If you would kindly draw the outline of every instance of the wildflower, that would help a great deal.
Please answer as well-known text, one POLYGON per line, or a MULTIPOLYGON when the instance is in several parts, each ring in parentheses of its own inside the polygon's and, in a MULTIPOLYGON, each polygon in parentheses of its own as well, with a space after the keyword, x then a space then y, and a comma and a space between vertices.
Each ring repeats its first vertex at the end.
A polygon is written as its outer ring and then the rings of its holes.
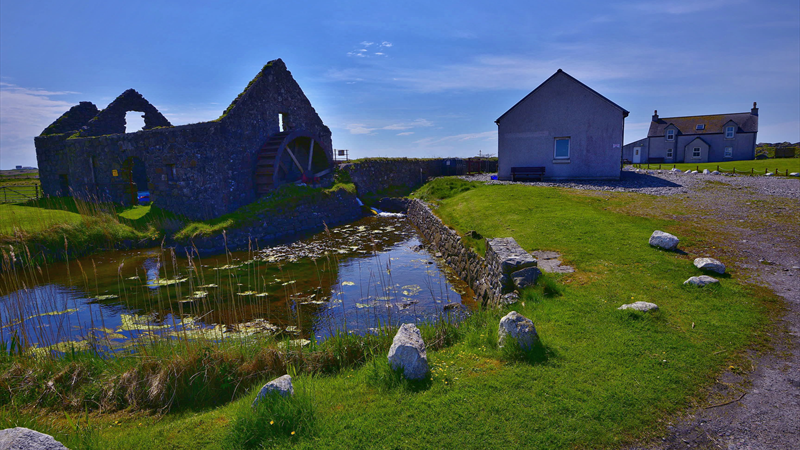
POLYGON ((270 425, 273 425, 274 424, 274 420, 271 420, 270 423, 270 425))
POLYGON ((291 435, 295 435, 295 431, 293 431, 292 430, 291 435))

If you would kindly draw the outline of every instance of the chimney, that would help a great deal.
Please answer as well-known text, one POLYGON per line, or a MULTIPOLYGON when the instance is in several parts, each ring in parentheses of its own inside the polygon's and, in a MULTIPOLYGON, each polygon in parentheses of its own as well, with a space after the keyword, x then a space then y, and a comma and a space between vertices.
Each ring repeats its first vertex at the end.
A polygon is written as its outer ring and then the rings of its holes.
POLYGON ((758 112, 757 103, 755 102, 753 102, 753 107, 751 110, 751 114, 755 116, 758 116, 758 112))
POLYGON ((659 116, 658 115, 657 110, 654 110, 654 115, 653 113, 652 120, 653 122, 657 122, 659 120, 659 116))

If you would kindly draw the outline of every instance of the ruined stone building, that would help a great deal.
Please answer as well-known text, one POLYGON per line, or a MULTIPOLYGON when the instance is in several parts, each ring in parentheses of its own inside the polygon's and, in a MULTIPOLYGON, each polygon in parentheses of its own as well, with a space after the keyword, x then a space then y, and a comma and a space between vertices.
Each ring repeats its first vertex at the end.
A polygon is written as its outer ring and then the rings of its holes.
POLYGON ((73 107, 42 132, 35 140, 41 182, 44 193, 51 196, 70 196, 135 205, 140 193, 148 191, 153 205, 195 219, 207 219, 230 212, 255 200, 281 184, 317 178, 329 173, 332 162, 331 134, 281 60, 277 59, 268 63, 217 120, 175 127, 151 104, 133 89, 126 91, 100 112, 91 102, 83 102, 73 107), (145 124, 141 131, 126 133, 125 114, 130 111, 142 112, 145 124))

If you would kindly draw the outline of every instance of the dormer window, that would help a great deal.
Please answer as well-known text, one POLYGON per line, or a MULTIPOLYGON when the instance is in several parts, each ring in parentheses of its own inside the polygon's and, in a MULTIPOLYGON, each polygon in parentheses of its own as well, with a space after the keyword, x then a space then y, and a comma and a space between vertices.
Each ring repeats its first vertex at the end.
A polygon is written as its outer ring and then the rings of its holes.
POLYGON ((728 139, 733 139, 735 136, 735 127, 733 126, 727 126, 725 129, 725 138, 728 139))
POLYGON ((699 131, 701 131, 705 129, 705 124, 697 124, 696 126, 696 130, 699 131))
POLYGON ((675 130, 673 129, 668 129, 666 133, 666 139, 669 141, 673 141, 674 139, 675 134, 675 130))

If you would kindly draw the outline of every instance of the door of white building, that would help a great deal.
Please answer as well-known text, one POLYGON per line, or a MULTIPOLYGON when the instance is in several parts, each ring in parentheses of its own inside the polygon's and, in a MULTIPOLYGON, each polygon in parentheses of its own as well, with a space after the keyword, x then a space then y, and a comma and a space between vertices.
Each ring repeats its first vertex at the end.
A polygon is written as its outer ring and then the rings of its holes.
POLYGON ((641 147, 634 147, 633 158, 633 163, 637 164, 641 162, 641 147))

